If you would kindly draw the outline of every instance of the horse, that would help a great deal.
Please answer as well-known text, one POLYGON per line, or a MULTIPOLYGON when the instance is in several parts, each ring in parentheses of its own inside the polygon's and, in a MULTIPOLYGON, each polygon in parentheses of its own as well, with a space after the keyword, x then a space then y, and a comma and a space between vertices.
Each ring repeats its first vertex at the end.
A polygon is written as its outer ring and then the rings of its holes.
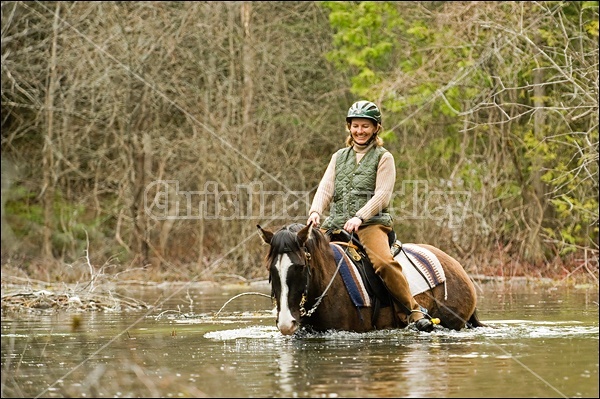
MULTIPOLYGON (((398 317, 393 306, 384 306, 376 310, 373 306, 357 307, 351 298, 344 282, 339 273, 339 266, 335 260, 329 237, 318 228, 293 222, 275 232, 257 226, 260 237, 270 248, 265 258, 265 265, 269 273, 269 280, 271 287, 271 296, 276 303, 276 326, 283 335, 292 335, 301 330, 319 332, 335 331, 366 332, 376 330, 402 328, 408 327, 406 320, 398 317)), ((414 296, 415 300, 426 309, 429 316, 443 327, 454 330, 460 330, 466 327, 473 328, 486 326, 478 319, 476 307, 477 299, 475 287, 472 281, 458 261, 440 249, 428 244, 417 244, 422 248, 426 248, 438 258, 445 274, 446 282, 414 296)))

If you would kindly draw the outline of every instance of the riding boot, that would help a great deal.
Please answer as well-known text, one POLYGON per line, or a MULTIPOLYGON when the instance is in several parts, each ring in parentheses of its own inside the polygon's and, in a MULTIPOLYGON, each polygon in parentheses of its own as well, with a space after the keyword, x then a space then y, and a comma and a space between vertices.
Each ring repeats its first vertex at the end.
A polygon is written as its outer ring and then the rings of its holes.
POLYGON ((434 329, 434 325, 429 318, 425 317, 425 311, 414 299, 410 293, 408 283, 402 272, 397 273, 394 264, 389 264, 376 270, 383 280, 386 286, 394 299, 394 307, 400 320, 407 324, 414 323, 417 329, 421 331, 430 332, 434 329))
POLYGON ((382 279, 388 290, 394 299, 395 304, 395 309, 401 321, 403 321, 407 324, 414 323, 418 330, 429 332, 433 330, 433 325, 431 321, 425 317, 421 307, 414 299, 410 291, 409 285, 402 271, 402 266, 395 260, 391 254, 388 239, 388 234, 391 228, 380 225, 369 225, 358 230, 358 236, 365 249, 369 258, 373 265, 375 271, 382 279))

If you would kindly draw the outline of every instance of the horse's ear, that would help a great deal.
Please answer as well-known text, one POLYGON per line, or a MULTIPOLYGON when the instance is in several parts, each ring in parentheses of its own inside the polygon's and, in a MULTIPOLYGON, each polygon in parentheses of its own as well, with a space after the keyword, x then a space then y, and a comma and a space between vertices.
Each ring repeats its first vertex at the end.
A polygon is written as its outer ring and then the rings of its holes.
POLYGON ((313 222, 311 221, 308 225, 300 230, 297 235, 301 243, 304 244, 311 238, 312 238, 312 226, 313 222))
POLYGON ((272 232, 264 229, 259 225, 257 225, 258 231, 259 229, 259 234, 263 242, 270 245, 272 240, 273 234, 272 232))

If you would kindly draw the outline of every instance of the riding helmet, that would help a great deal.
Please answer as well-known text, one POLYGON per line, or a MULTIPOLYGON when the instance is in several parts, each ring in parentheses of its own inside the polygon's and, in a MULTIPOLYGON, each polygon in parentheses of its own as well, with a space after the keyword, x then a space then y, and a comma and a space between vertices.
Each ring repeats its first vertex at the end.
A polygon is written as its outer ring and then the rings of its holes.
POLYGON ((349 124, 352 118, 367 118, 372 120, 376 122, 376 124, 381 124, 381 113, 377 105, 372 102, 364 100, 361 100, 356 102, 349 108, 346 120, 349 124))

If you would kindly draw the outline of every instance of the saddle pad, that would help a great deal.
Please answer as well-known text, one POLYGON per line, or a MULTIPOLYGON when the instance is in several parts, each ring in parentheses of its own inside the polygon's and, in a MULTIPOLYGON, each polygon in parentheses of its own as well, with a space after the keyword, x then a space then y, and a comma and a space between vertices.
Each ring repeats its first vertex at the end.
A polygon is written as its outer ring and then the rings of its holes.
POLYGON ((339 265, 339 272, 347 288, 349 294, 353 302, 356 307, 371 307, 371 301, 363 281, 356 267, 347 255, 344 250, 340 245, 333 243, 329 243, 333 251, 336 267, 339 265))
MULTIPOLYGON (((438 258, 430 251, 415 244, 403 244, 402 250, 395 258, 401 265, 404 274, 408 281, 412 296, 417 295, 445 282, 446 280, 445 274, 438 258)), ((447 300, 447 291, 445 294, 447 300)))

